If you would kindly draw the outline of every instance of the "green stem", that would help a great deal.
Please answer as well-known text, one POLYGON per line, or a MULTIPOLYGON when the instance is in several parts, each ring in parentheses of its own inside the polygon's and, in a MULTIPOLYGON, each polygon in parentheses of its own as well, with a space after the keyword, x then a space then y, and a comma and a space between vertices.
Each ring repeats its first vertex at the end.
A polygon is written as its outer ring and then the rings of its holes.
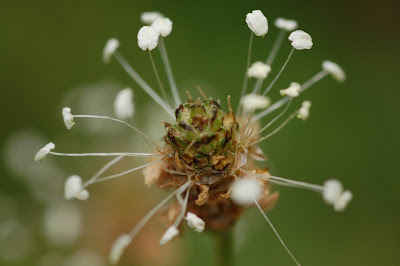
POLYGON ((230 229, 216 233, 215 237, 216 247, 216 266, 231 266, 233 265, 232 258, 232 250, 233 242, 232 231, 233 230, 230 229))

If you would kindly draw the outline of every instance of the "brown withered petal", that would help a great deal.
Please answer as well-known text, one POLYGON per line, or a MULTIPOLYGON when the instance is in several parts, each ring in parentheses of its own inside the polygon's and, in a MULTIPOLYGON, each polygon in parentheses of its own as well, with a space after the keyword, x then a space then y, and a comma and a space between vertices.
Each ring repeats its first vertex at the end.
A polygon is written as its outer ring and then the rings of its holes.
POLYGON ((207 200, 209 196, 208 191, 209 191, 209 187, 205 185, 200 185, 200 188, 202 191, 198 196, 197 200, 195 201, 196 205, 200 206, 204 205, 204 204, 207 200))

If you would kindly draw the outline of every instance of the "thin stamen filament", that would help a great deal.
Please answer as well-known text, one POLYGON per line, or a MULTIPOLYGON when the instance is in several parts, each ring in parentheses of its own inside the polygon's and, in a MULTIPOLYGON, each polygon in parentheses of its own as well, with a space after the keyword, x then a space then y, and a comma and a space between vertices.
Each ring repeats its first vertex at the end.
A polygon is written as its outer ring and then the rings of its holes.
POLYGON ((120 152, 114 153, 64 153, 54 152, 50 152, 48 153, 54 155, 58 156, 77 157, 88 157, 95 156, 93 157, 101 156, 105 156, 105 157, 109 156, 113 156, 132 157, 151 157, 164 156, 164 154, 160 154, 140 153, 118 153, 120 152))
MULTIPOLYGON (((321 189, 297 184, 295 184, 291 182, 280 181, 270 178, 263 178, 265 179, 272 183, 282 186, 292 187, 299 188, 307 189, 318 193, 322 193, 321 189)), ((313 184, 308 184, 311 185, 313 184)), ((315 186, 317 186, 316 184, 315 186)))
POLYGON ((286 113, 286 112, 289 108, 292 102, 293 98, 291 98, 291 99, 283 111, 279 114, 273 119, 265 126, 258 132, 261 133, 264 131, 264 130, 268 128, 284 114, 286 113))
POLYGON ((178 193, 181 193, 190 185, 191 181, 188 181, 183 185, 170 194, 145 215, 139 222, 135 227, 133 227, 129 233, 130 240, 130 244, 136 236, 158 210, 162 208, 172 197, 178 193))
POLYGON ((322 70, 307 81, 301 86, 301 92, 303 92, 310 87, 316 83, 329 74, 327 71, 323 70, 322 70))
POLYGON ((181 206, 181 211, 175 221, 173 225, 173 226, 178 227, 182 220, 186 212, 187 204, 188 204, 189 194, 190 190, 192 186, 192 183, 187 190, 186 193, 185 197, 181 206))
POLYGON ((266 174, 253 173, 248 171, 244 171, 250 175, 263 179, 272 183, 275 183, 279 185, 289 186, 307 189, 317 192, 322 193, 324 189, 324 187, 320 185, 313 184, 300 181, 293 180, 281 177, 274 176, 266 174))
MULTIPOLYGON (((287 96, 272 105, 267 109, 259 113, 252 118, 252 121, 256 121, 260 119, 279 108, 289 101, 291 97, 287 96)), ((307 81, 301 86, 301 92, 303 92, 322 79, 330 73, 325 72, 327 71, 322 70, 315 75, 307 81)))
POLYGON ((250 146, 256 144, 272 136, 278 132, 287 124, 298 114, 298 110, 291 115, 278 127, 273 131, 265 136, 256 141, 253 142, 248 145, 250 146))
POLYGON ((162 160, 158 160, 133 168, 118 174, 113 175, 100 178, 97 179, 93 182, 91 183, 97 183, 112 179, 125 175, 138 170, 146 167, 157 163, 162 162, 162 160))
POLYGON ((261 95, 266 95, 271 89, 272 87, 279 78, 283 71, 286 67, 294 51, 294 49, 293 47, 289 55, 284 64, 276 76, 270 84, 265 90, 263 94, 261 95))
POLYGON ((312 189, 316 190, 320 192, 323 192, 323 188, 322 186, 308 183, 305 182, 292 180, 280 177, 268 175, 268 176, 265 177, 272 179, 285 182, 292 184, 297 185, 300 187, 312 189))
POLYGON ((274 43, 273 47, 266 61, 266 64, 271 66, 280 48, 284 38, 286 31, 287 30, 282 29, 279 34, 277 38, 274 43))
POLYGON ((163 85, 160 78, 154 61, 152 55, 151 51, 149 49, 149 55, 156 78, 157 82, 159 86, 164 99, 166 103, 168 103, 170 106, 168 99, 168 98, 163 85))
POLYGON ((119 156, 108 163, 102 168, 91 178, 84 184, 83 183, 83 188, 85 188, 92 184, 107 170, 113 165, 119 161, 119 160, 123 158, 123 156, 119 156))
MULTIPOLYGON (((248 50, 247 61, 246 65, 245 76, 241 93, 240 99, 244 96, 247 86, 248 79, 247 72, 248 69, 250 65, 251 55, 252 50, 252 46, 254 34, 252 31, 251 34, 248 50)), ((239 103, 237 110, 238 110, 238 113, 240 113, 239 109, 240 107, 240 100, 239 103)))
POLYGON ((258 79, 254 85, 252 93, 255 94, 259 94, 261 87, 263 83, 264 79, 258 79))
POLYGON ((167 53, 166 48, 163 37, 160 37, 159 41, 159 45, 158 45, 161 56, 165 69, 170 86, 175 103, 176 107, 177 106, 181 103, 181 101, 177 87, 173 76, 172 69, 170 65, 167 53))
POLYGON ((125 59, 117 50, 114 55, 117 60, 126 72, 143 90, 158 104, 171 116, 171 118, 175 119, 175 117, 173 111, 167 103, 149 86, 141 77, 131 66, 125 59))
POLYGON ((146 214, 146 216, 142 218, 138 224, 129 232, 129 236, 130 235, 132 240, 139 232, 143 227, 158 210, 170 199, 175 195, 178 193, 181 193, 188 188, 191 183, 191 181, 187 181, 187 182, 172 193, 169 195, 162 201, 146 214))
MULTIPOLYGON (((287 31, 282 29, 279 34, 273 45, 272 49, 267 58, 265 62, 267 65, 271 66, 280 48, 284 38, 286 32, 287 31)), ((263 80, 260 82, 255 84, 253 89, 253 93, 260 93, 260 90, 264 80, 263 80)))
POLYGON ((280 236, 270 220, 269 219, 266 214, 261 207, 255 198, 253 196, 253 200, 257 207, 260 211, 263 216, 270 226, 281 243, 293 260, 298 266, 300 266, 300 263, 299 263, 291 252, 286 245, 280 236))
POLYGON ((88 115, 73 115, 74 118, 88 118, 101 119, 105 119, 110 120, 121 123, 127 126, 137 132, 148 140, 155 145, 157 145, 158 144, 154 141, 148 136, 137 128, 126 122, 122 120, 106 116, 88 115))

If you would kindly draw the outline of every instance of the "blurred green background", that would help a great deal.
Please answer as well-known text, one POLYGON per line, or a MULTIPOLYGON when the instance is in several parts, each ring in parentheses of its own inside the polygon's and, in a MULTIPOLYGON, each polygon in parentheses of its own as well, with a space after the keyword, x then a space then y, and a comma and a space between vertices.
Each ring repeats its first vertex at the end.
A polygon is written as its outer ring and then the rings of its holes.
MULTIPOLYGON (((260 8, 269 20, 270 30, 266 37, 255 39, 252 61, 265 59, 278 32, 272 22, 279 16, 296 19, 302 29, 310 33, 314 42, 313 50, 296 52, 279 82, 275 85, 270 97, 279 98, 278 89, 285 88, 292 81, 303 82, 320 70, 322 61, 328 59, 338 62, 347 72, 347 83, 339 84, 328 76, 300 98, 312 100, 311 116, 306 123, 295 121, 262 145, 270 160, 271 170, 275 175, 317 183, 333 177, 340 179, 354 194, 354 199, 345 213, 335 213, 314 193, 288 188, 275 187, 281 194, 278 204, 268 215, 299 262, 305 265, 400 265, 400 182, 398 170, 400 92, 398 84, 399 58, 399 3, 395 1, 245 1, 98 1, 2 1, 0 11, 0 59, 1 113, 0 148, 2 152, 0 171, 0 265, 41 265, 80 265, 70 257, 83 248, 90 250, 92 265, 102 265, 113 239, 130 228, 165 194, 144 186, 140 173, 93 187, 92 198, 87 202, 73 202, 83 218, 82 235, 72 244, 53 245, 44 232, 43 225, 49 204, 54 203, 53 197, 63 197, 58 185, 45 180, 43 174, 62 184, 68 174, 77 173, 84 177, 94 173, 106 161, 93 159, 84 160, 52 158, 51 165, 45 162, 39 166, 24 166, 43 144, 54 140, 59 151, 114 151, 121 150, 140 151, 131 133, 105 122, 67 133, 61 118, 61 107, 67 105, 77 109, 112 115, 112 103, 117 91, 130 85, 135 92, 136 113, 135 122, 149 134, 162 135, 162 121, 142 114, 152 113, 152 117, 158 115, 147 96, 127 76, 115 61, 105 66, 101 61, 101 54, 105 41, 112 36, 121 41, 121 51, 145 79, 156 88, 156 83, 148 55, 137 47, 136 35, 141 25, 139 18, 142 12, 158 10, 173 20, 174 28, 166 43, 174 74, 181 92, 189 90, 196 94, 195 88, 198 84, 210 95, 224 102, 228 93, 237 104, 243 80, 250 31, 244 21, 246 13, 260 8), (14 225, 6 227, 10 219, 24 225, 25 235, 14 225), (30 138, 41 141, 40 145, 29 142, 30 138), (97 88, 104 93, 96 99, 97 88), (13 149, 15 141, 20 148, 13 149)), ((156 247, 164 226, 157 221, 130 247, 122 265, 213 265, 213 244, 206 234, 199 235, 189 232, 182 239, 164 247, 156 247)), ((292 261, 259 213, 250 209, 237 226, 236 265, 293 265, 292 261)), ((286 40, 273 66, 273 77, 286 58, 291 46, 286 40)), ((156 50, 156 60, 161 68, 161 62, 156 50)))

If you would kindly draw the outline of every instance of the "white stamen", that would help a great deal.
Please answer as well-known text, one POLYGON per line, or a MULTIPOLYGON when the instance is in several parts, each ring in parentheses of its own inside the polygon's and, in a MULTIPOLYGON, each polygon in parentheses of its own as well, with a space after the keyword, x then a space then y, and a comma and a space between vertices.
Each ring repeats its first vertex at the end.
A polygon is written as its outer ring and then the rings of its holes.
POLYGON ((110 38, 107 42, 103 50, 103 61, 104 63, 108 63, 115 52, 118 48, 120 44, 119 45, 119 41, 115 38, 110 38))
POLYGON ((51 150, 55 148, 55 144, 51 142, 47 144, 44 147, 38 151, 35 156, 35 161, 37 162, 43 160, 51 151, 51 150))
POLYGON ((293 42, 290 44, 297 50, 311 49, 313 45, 312 39, 310 35, 307 33, 301 30, 297 30, 293 32, 292 32, 289 37, 288 39, 293 42))
POLYGON ((241 206, 251 206, 253 203, 253 199, 258 199, 261 195, 262 191, 261 186, 258 180, 254 178, 241 178, 243 179, 238 178, 232 185, 231 188, 231 196, 234 202, 241 206))
POLYGON ((298 26, 298 25, 297 21, 293 20, 285 19, 280 17, 276 19, 274 23, 277 28, 287 31, 291 31, 295 30, 298 26))
POLYGON ((117 60, 126 72, 143 90, 158 104, 169 114, 171 118, 175 120, 175 116, 173 111, 165 101, 149 86, 124 58, 120 53, 116 52, 115 56, 117 60))
MULTIPOLYGON (((253 116, 252 121, 256 121, 260 119, 281 107, 291 99, 293 98, 287 96, 276 102, 267 109, 253 116)), ((323 70, 316 74, 307 81, 301 85, 301 93, 303 92, 322 79, 329 74, 327 72, 323 70)))
MULTIPOLYGON (((248 50, 246 66, 246 70, 245 75, 241 92, 240 96, 240 100, 243 97, 247 88, 248 79, 247 72, 247 71, 250 66, 251 54, 252 50, 252 46, 254 34, 252 31, 250 38, 248 50)), ((240 102, 239 100, 238 109, 238 114, 240 114, 240 102)))
POLYGON ((305 101, 302 103, 302 107, 299 109, 297 117, 300 119, 302 119, 304 122, 309 116, 309 112, 311 111, 309 111, 311 106, 311 102, 309 101, 305 101))
POLYGON ((171 67, 169 61, 165 45, 163 38, 160 38, 158 47, 160 52, 161 56, 165 69, 170 86, 176 106, 178 106, 181 102, 181 101, 177 87, 173 76, 171 67))
POLYGON ((189 227, 194 229, 195 231, 200 233, 204 231, 205 227, 205 222, 195 214, 190 212, 188 212, 185 219, 187 220, 188 224, 189 227))
POLYGON ((158 71, 155 62, 154 62, 152 54, 150 50, 149 51, 149 57, 152 64, 153 69, 155 74, 156 79, 163 96, 164 100, 168 105, 169 103, 168 98, 163 85, 158 73, 158 71))
POLYGON ((81 177, 80 177, 76 175, 71 175, 73 176, 68 177, 65 183, 64 190, 64 195, 67 200, 70 200, 76 198, 80 200, 87 200, 89 197, 89 192, 83 188, 82 181, 81 177))
POLYGON ((156 20, 164 17, 163 14, 162 14, 158 12, 145 12, 141 14, 141 22, 145 24, 150 25, 156 20))
POLYGON ((286 32, 285 30, 281 30, 276 40, 275 41, 271 51, 268 56, 267 61, 266 59, 266 64, 270 65, 271 66, 276 56, 277 55, 282 43, 285 36, 286 32))
POLYGON ((151 27, 157 31, 162 37, 166 37, 167 36, 171 33, 172 29, 172 25, 173 25, 172 21, 168 18, 157 18, 151 25, 151 27))
POLYGON ((324 70, 330 74, 337 80, 340 82, 344 82, 346 79, 346 75, 343 69, 337 64, 331 61, 324 61, 322 65, 323 70, 324 70))
POLYGON ((299 83, 295 82, 291 82, 289 88, 282 90, 280 90, 280 93, 282 96, 297 97, 300 95, 301 89, 301 85, 299 83))
MULTIPOLYGON (((139 222, 129 233, 130 238, 131 236, 131 241, 133 240, 140 231, 151 218, 160 208, 166 204, 168 200, 178 193, 181 193, 190 185, 191 181, 187 182, 172 193, 169 195, 162 201, 146 214, 139 222)), ((119 257, 118 257, 114 264, 118 264, 119 257)))
POLYGON ((128 88, 122 90, 118 93, 114 102, 114 111, 117 118, 122 119, 127 119, 133 117, 134 111, 133 93, 132 89, 128 88))
MULTIPOLYGON (((179 232, 177 229, 183 218, 186 211, 187 206, 189 197, 189 194, 192 184, 190 184, 189 187, 186 192, 185 198, 181 204, 181 210, 178 216, 174 222, 172 226, 169 227, 162 237, 159 242, 160 245, 163 245, 167 243, 173 239, 173 238, 179 234, 179 232)), ((179 196, 180 198, 180 191, 177 195, 177 197, 179 196)), ((190 182, 190 181, 191 180, 187 181, 190 182)))
MULTIPOLYGON (((185 199, 184 197, 183 201, 179 192, 177 195, 178 200, 180 197, 179 203, 180 201, 181 207, 181 211, 175 221, 173 225, 177 228, 181 222, 185 215, 188 202, 189 198, 189 193, 191 188, 193 184, 192 182, 186 192, 185 199)), ((190 180, 190 177, 187 178, 190 180)))
POLYGON ((120 258, 127 247, 131 242, 132 240, 131 236, 128 234, 124 234, 122 235, 121 235, 116 239, 111 248, 109 259, 110 263, 113 265, 117 264, 120 259, 120 258))
POLYGON ((279 78, 283 71, 286 67, 294 51, 294 47, 289 54, 289 55, 284 64, 276 76, 270 84, 265 90, 263 94, 261 95, 266 95, 270 90, 275 83, 279 78))
POLYGON ((283 121, 281 125, 280 125, 270 133, 251 143, 248 145, 250 146, 254 145, 266 139, 267 139, 277 133, 289 123, 298 113, 298 111, 296 111, 290 115, 287 119, 283 121))
POLYGON ((300 92, 303 92, 310 87, 315 84, 322 79, 328 75, 329 73, 324 70, 322 70, 316 74, 304 83, 302 85, 302 91, 300 92))
POLYGON ((343 187, 340 181, 335 179, 331 179, 326 181, 323 186, 308 183, 284 178, 270 175, 263 174, 259 174, 249 171, 245 171, 248 175, 266 180, 272 183, 284 186, 294 187, 306 189, 319 193, 321 193, 324 200, 328 205, 333 205, 335 211, 339 212, 344 211, 348 204, 351 200, 353 196, 351 192, 347 190, 343 192, 343 187))
POLYGON ((324 187, 319 185, 312 184, 300 181, 293 180, 285 178, 270 175, 253 173, 246 171, 246 173, 252 176, 258 177, 268 181, 272 183, 275 183, 279 185, 288 186, 306 189, 316 192, 321 193, 323 193, 324 187))
POLYGON ((290 106, 293 98, 291 98, 291 99, 287 105, 281 113, 280 113, 266 125, 259 131, 259 135, 260 134, 265 130, 271 126, 273 124, 281 117, 286 113, 290 106))
POLYGON ((160 154, 142 153, 64 153, 54 152, 50 152, 48 153, 57 156, 77 157, 98 156, 106 156, 104 157, 113 156, 134 157, 153 157, 164 156, 164 154, 160 154))
POLYGON ((139 31, 137 36, 138 42, 138 46, 144 51, 147 49, 151 51, 152 50, 157 47, 159 36, 159 32, 158 32, 153 28, 149 26, 143 26, 139 31))
POLYGON ((163 245, 169 242, 170 241, 179 234, 179 232, 177 228, 173 225, 166 230, 166 231, 159 242, 160 245, 163 245))
POLYGON ((246 16, 246 22, 249 28, 253 31, 255 35, 260 36, 264 36, 267 34, 268 30, 268 23, 267 19, 264 15, 260 10, 255 10, 251 12, 253 13, 248 13, 246 16))
POLYGON ((267 108, 270 104, 271 102, 269 98, 265 96, 254 94, 248 94, 241 98, 241 104, 244 111, 245 112, 251 112, 258 109, 262 109, 267 108))
POLYGON ((333 205, 335 211, 339 212, 344 211, 348 204, 352 199, 353 196, 351 192, 347 190, 348 191, 343 191, 343 186, 340 181, 339 181, 335 179, 331 179, 329 180, 328 180, 324 183, 322 195, 325 202, 330 205, 333 205))
POLYGON ((73 127, 75 123, 74 124, 73 115, 71 113, 71 109, 68 107, 64 107, 62 110, 63 119, 66 127, 67 127, 68 131, 69 130, 73 127))
POLYGON ((138 170, 144 168, 153 164, 159 163, 163 161, 162 160, 158 160, 158 161, 151 162, 134 168, 132 168, 128 170, 121 173, 109 176, 99 178, 92 182, 93 183, 97 183, 112 179, 125 175, 138 170))
POLYGON ((83 188, 85 188, 94 183, 96 183, 101 175, 112 166, 124 157, 122 156, 120 156, 115 158, 109 162, 104 166, 93 176, 83 185, 83 188))
POLYGON ((73 115, 74 118, 85 118, 102 119, 109 120, 121 123, 125 125, 138 133, 144 137, 152 143, 156 145, 158 144, 154 141, 152 139, 137 128, 126 122, 122 120, 106 116, 88 115, 73 115))
POLYGON ((252 64, 250 68, 248 68, 247 73, 248 77, 252 78, 263 79, 267 78, 268 75, 271 71, 271 67, 268 65, 260 61, 257 61, 252 64))

